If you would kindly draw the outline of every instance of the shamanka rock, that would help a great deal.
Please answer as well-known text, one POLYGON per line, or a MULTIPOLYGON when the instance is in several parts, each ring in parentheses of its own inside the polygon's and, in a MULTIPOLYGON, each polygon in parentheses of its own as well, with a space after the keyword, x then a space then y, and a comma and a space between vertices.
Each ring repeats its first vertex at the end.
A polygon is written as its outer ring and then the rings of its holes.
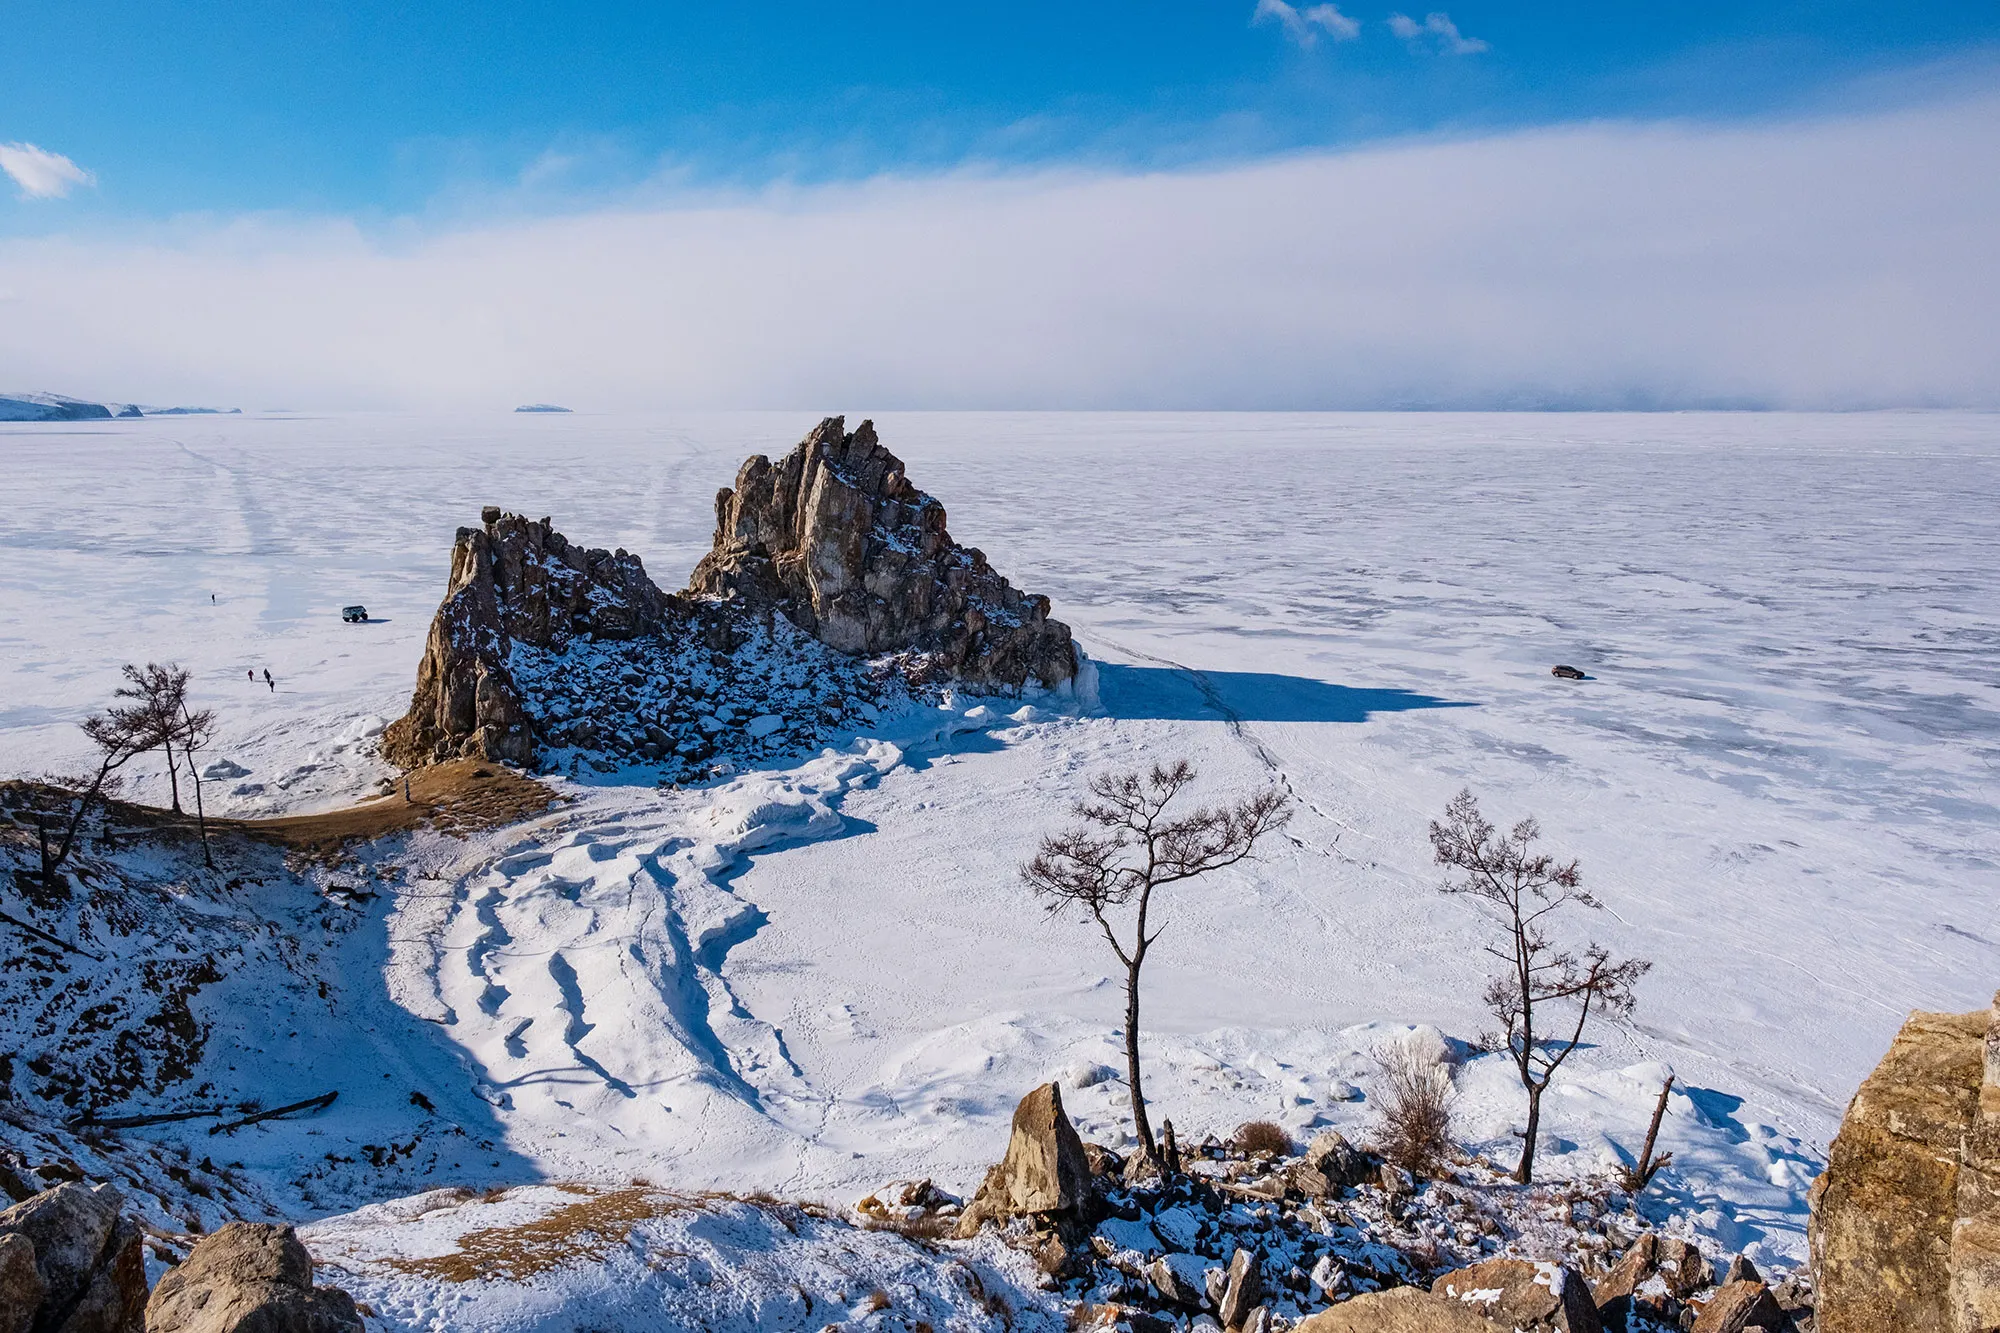
POLYGON ((1917 1329, 1951 1333, 1989 1333, 2000 1328, 2000 995, 1991 1008, 1966 1014, 1913 1013, 1854 1098, 1829 1152, 1827 1167, 1812 1187, 1809 1238, 1815 1279, 1818 1333, 1900 1333, 1917 1329))
POLYGON ((690 592, 778 607, 794 623, 836 649, 861 656, 916 652, 953 679, 986 686, 1059 685, 1073 678, 1076 663, 1069 628, 1050 618, 1047 597, 1023 594, 989 566, 982 552, 952 541, 942 504, 910 483, 900 460, 880 444, 871 421, 845 433, 843 417, 829 417, 778 463, 754 455, 739 471, 735 487, 718 493, 715 545, 691 576, 690 592))
POLYGON ((197 1243, 184 1261, 161 1278, 144 1312, 146 1333, 363 1333, 365 1326, 351 1297, 337 1288, 312 1286, 313 1261, 290 1226, 233 1222, 197 1243))
POLYGON ((409 711, 383 732, 382 756, 405 767, 465 757, 608 771, 642 763, 675 781, 706 777, 721 763, 761 759, 814 744, 897 689, 954 679, 991 691, 1067 684, 1077 663, 1068 627, 1048 619, 1048 599, 1022 594, 945 531, 943 506, 910 485, 868 425, 847 436, 833 417, 776 466, 754 457, 718 503, 721 528, 686 592, 666 593, 649 578, 638 555, 571 544, 551 523, 486 507, 480 527, 457 530, 445 597, 432 622, 409 711))

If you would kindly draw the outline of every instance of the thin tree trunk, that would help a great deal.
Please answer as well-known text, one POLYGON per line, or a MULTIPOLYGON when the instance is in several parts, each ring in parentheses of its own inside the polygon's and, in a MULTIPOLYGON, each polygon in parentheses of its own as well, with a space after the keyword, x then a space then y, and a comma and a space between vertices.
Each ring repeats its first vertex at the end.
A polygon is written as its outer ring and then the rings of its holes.
POLYGON ((197 820, 203 851, 205 864, 211 871, 215 868, 207 836, 200 775, 195 766, 192 754, 184 751, 188 756, 191 778, 194 788, 197 811, 197 820))
POLYGON ((1139 1024, 1139 991, 1140 961, 1135 959, 1128 967, 1126 1022, 1125 1036, 1128 1065, 1128 1077, 1135 1130, 1147 1155, 1157 1161, 1159 1156, 1147 1114, 1142 1090, 1138 1042, 1139 1024))
POLYGON ((106 778, 115 765, 105 762, 100 767, 92 783, 81 796, 76 809, 68 822, 52 862, 45 868, 45 879, 53 885, 53 875, 66 860, 72 850, 75 839, 94 801, 99 797, 106 778))
POLYGON ((1540 1102, 1543 1089, 1530 1083, 1528 1088, 1529 1108, 1521 1159, 1514 1176, 1517 1183, 1532 1184, 1532 1173, 1539 1126, 1540 1102))
POLYGON ((1669 1075, 1662 1087, 1652 1114, 1636 1173, 1641 1189, 1649 1181, 1654 1172, 1652 1164, 1658 1133, 1675 1080, 1675 1075, 1669 1075))
POLYGON ((172 813, 183 814, 178 793, 178 777, 171 740, 163 741, 170 778, 171 803, 172 813))

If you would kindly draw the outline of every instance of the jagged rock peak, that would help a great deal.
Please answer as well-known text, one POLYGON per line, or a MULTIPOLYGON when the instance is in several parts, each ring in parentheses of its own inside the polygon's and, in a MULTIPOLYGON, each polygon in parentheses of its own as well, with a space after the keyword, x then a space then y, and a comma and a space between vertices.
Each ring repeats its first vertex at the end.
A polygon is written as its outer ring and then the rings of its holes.
POLYGON ((849 433, 838 416, 826 418, 778 463, 758 454, 744 463, 732 488, 718 492, 715 542, 692 575, 687 593, 779 608, 793 623, 833 647, 859 656, 922 653, 939 674, 986 686, 1060 685, 1074 677, 1075 655, 1068 626, 1050 619, 1048 598, 1022 593, 988 565, 982 551, 960 546, 949 536, 944 506, 911 483, 900 460, 880 444, 870 420, 849 433))

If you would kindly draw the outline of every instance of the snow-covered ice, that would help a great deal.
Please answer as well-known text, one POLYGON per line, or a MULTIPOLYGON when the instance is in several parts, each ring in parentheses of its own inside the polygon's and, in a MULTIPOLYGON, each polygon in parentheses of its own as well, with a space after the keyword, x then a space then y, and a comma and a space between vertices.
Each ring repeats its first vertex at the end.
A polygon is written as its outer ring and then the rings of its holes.
MULTIPOLYGON (((2000 979, 2000 417, 1912 413, 1830 416, 886 414, 877 425, 965 540, 1071 624, 1095 662, 1096 709, 1067 700, 977 701, 883 718, 824 752, 681 792, 593 784, 562 815, 462 846, 418 891, 379 900, 348 956, 380 970, 380 1008, 420 1019, 453 1058, 408 1062, 486 1115, 524 1178, 753 1190, 846 1203, 886 1177, 929 1175, 963 1193, 1001 1150, 1014 1099, 1055 1076, 1086 1134, 1114 1142, 1124 1126, 1119 985, 1101 939, 1035 908, 1013 870, 1094 771, 1187 754, 1212 794, 1277 780, 1300 805, 1283 843, 1173 900, 1147 979, 1149 1094, 1187 1135, 1251 1120, 1366 1126, 1374 1045, 1415 1023, 1466 1041, 1480 1034, 1480 917, 1436 893, 1425 824, 1465 784, 1499 821, 1537 814, 1553 848, 1578 855, 1606 911, 1563 927, 1655 961, 1633 1023, 1600 1029, 1549 1098, 1548 1169, 1595 1170, 1635 1151, 1664 1072, 1679 1078, 1662 1143, 1677 1153, 1654 1204, 1723 1249, 1797 1257, 1807 1186, 1847 1099, 1909 1009, 1981 1006, 2000 979)), ((384 775, 372 738, 405 707, 453 532, 487 503, 549 516, 574 540, 637 551, 668 586, 708 547, 714 494, 749 452, 782 453, 812 422, 803 414, 615 418, 497 414, 489 419, 372 416, 203 418, 0 427, 10 500, 0 524, 0 771, 38 772, 78 757, 74 719, 107 699, 121 661, 181 660, 221 719, 219 806, 244 815, 342 805, 384 775), (342 625, 338 607, 359 600, 372 622, 342 625)), ((1467 1137, 1504 1155, 1522 1108, 1495 1060, 1474 1058, 1459 1073, 1467 1137)), ((287 1077, 315 1087, 355 1055, 302 1049, 287 1077)), ((260 1128, 273 1192, 302 1128, 260 1128)), ((145 771, 134 794, 163 799, 165 779, 145 771)))

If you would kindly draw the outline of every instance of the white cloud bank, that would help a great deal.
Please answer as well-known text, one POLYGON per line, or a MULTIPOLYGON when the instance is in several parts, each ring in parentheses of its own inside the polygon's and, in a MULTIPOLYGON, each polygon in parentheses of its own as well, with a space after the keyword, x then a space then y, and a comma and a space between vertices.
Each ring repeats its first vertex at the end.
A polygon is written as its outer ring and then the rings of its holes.
POLYGON ((75 186, 93 184, 94 177, 66 156, 42 149, 33 144, 15 142, 0 145, 0 170, 14 181, 25 198, 64 198, 75 186))
POLYGON ((501 406, 544 397, 582 408, 674 406, 1209 407, 1745 403, 1798 407, 1922 404, 2000 406, 2000 98, 1766 127, 1584 126, 1162 174, 967 175, 770 191, 759 198, 522 221, 383 242, 344 222, 237 221, 142 242, 49 238, 0 241, 0 356, 13 383, 125 398, 314 406, 501 406))

